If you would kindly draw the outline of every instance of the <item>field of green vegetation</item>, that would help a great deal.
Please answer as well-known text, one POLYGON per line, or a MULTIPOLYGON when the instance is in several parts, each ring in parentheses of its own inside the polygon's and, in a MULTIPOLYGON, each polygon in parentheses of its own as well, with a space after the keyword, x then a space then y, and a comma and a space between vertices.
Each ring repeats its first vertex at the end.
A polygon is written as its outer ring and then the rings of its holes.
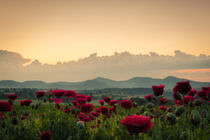
POLYGON ((210 137, 210 109, 209 105, 210 93, 210 87, 203 87, 201 91, 197 91, 191 87, 189 82, 183 81, 176 84, 173 90, 173 101, 170 100, 164 97, 164 86, 162 85, 152 87, 153 94, 148 94, 142 99, 135 98, 137 102, 125 96, 124 98, 118 99, 114 97, 107 96, 97 100, 94 96, 88 96, 83 94, 79 94, 72 90, 64 90, 38 91, 33 95, 38 99, 34 100, 26 99, 21 99, 15 94, 8 94, 8 100, 0 100, 0 139, 5 140, 73 140, 143 140, 208 140, 210 137))

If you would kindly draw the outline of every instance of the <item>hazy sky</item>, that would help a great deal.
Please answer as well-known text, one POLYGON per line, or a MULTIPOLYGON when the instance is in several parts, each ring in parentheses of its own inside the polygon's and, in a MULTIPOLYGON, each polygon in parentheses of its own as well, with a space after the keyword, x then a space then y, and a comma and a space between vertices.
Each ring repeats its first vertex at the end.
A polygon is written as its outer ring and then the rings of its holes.
POLYGON ((210 0, 0 0, 0 80, 8 80, 8 79, 21 81, 28 80, 59 81, 80 81, 95 78, 99 76, 109 78, 116 80, 124 80, 138 76, 146 76, 158 78, 163 78, 170 75, 200 81, 210 81, 210 0))
POLYGON ((0 50, 0 80, 8 80, 8 79, 20 81, 31 80, 39 80, 51 82, 60 81, 81 81, 98 77, 102 77, 109 78, 115 80, 126 80, 135 77, 143 77, 164 78, 168 76, 175 76, 180 78, 184 78, 192 80, 210 82, 210 55, 198 55, 200 56, 191 55, 181 51, 175 51, 173 55, 160 55, 155 52, 150 52, 150 54, 139 54, 135 55, 128 52, 118 53, 108 56, 99 56, 95 53, 90 55, 87 57, 79 59, 75 61, 69 61, 64 63, 60 62, 54 65, 44 64, 36 60, 32 61, 26 58, 20 54, 14 52, 4 51, 0 50), (28 62, 31 64, 23 65, 28 62))
POLYGON ((173 55, 175 50, 180 50, 194 55, 205 54, 210 55, 210 0, 0 0, 0 49, 16 52, 24 56, 25 58, 36 59, 43 63, 55 64, 58 61, 68 61, 86 57, 93 53, 98 53, 99 56, 112 55, 116 52, 121 52, 128 51, 134 54, 147 54, 151 51, 165 55, 173 55))

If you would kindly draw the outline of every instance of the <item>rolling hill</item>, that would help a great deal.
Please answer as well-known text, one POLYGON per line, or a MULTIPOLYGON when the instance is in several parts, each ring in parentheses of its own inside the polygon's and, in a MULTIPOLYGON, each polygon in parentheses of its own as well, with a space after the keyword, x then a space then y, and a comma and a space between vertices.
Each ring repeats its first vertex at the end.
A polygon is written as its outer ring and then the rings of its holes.
MULTIPOLYGON (((187 79, 182 79, 170 76, 167 77, 163 79, 158 79, 146 77, 136 77, 123 81, 117 81, 101 77, 100 77, 93 79, 80 82, 58 82, 48 83, 41 81, 31 81, 19 82, 11 80, 4 80, 0 81, 0 88, 34 88, 49 89, 53 88, 72 89, 76 90, 83 89, 96 89, 115 88, 151 88, 152 85, 157 85, 161 84, 165 85, 165 89, 172 89, 176 83, 176 82, 189 80, 187 79)), ((210 82, 198 82, 190 80, 189 81, 193 88, 199 88, 205 86, 210 86, 210 82)))

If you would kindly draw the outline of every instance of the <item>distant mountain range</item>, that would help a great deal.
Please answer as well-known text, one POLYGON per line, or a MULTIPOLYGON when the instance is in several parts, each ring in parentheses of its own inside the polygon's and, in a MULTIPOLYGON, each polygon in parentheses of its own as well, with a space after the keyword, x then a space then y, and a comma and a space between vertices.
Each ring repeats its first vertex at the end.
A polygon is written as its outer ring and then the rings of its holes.
MULTIPOLYGON (((71 89, 75 90, 88 89, 96 89, 115 88, 151 88, 153 84, 154 85, 158 85, 162 84, 165 85, 165 89, 172 89, 176 83, 177 82, 181 81, 185 81, 188 79, 182 79, 171 76, 169 76, 163 79, 157 79, 146 77, 136 77, 123 81, 117 81, 105 78, 100 77, 93 79, 80 82, 54 82, 48 83, 41 81, 31 81, 19 82, 11 80, 4 80, 0 81, 0 88, 31 88, 50 89, 60 88, 63 89, 71 89)), ((198 82, 190 80, 189 80, 192 87, 197 89, 204 86, 210 86, 210 82, 198 82)))

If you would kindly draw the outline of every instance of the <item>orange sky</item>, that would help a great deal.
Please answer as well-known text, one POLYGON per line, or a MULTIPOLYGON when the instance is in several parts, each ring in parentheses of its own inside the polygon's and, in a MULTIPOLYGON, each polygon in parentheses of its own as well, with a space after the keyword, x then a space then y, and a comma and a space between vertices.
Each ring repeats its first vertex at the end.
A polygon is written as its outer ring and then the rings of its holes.
POLYGON ((96 52, 100 55, 110 55, 119 52, 128 51, 135 54, 141 53, 146 54, 152 51, 162 54, 173 54, 174 50, 181 50, 196 55, 202 53, 210 55, 210 0, 120 0, 90 0, 86 1, 74 0, 14 0, 0 0, 0 49, 8 50, 20 53, 26 58, 37 59, 44 63, 49 63, 54 64, 58 61, 67 61, 84 57, 96 52))

